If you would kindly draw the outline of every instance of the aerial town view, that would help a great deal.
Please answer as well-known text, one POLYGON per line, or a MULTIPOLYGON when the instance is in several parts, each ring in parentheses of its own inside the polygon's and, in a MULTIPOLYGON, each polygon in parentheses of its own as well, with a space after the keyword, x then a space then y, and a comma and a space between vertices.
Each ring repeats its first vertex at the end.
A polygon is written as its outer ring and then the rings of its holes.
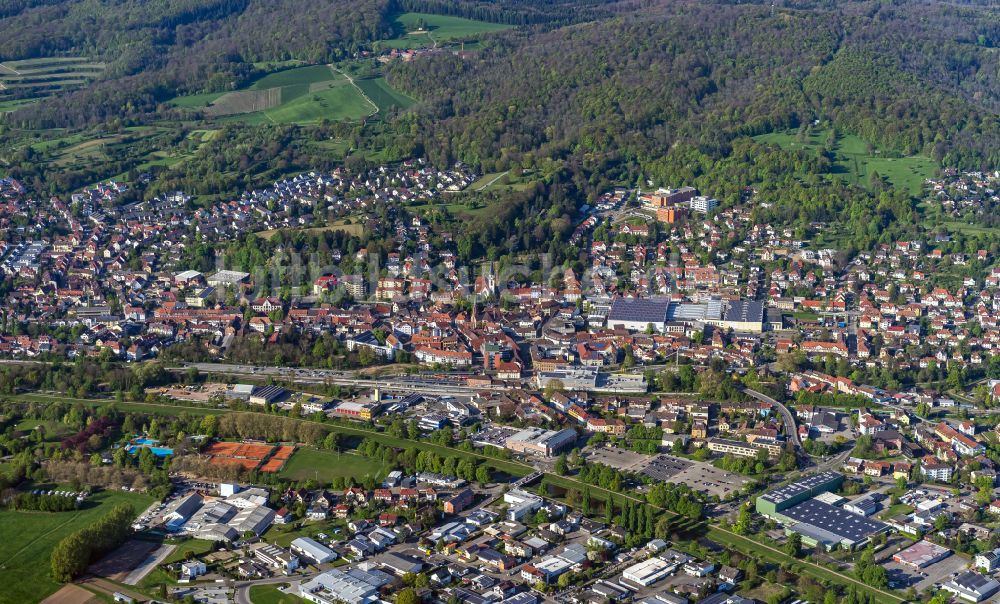
POLYGON ((1000 10, 987 0, 142 0, 0 0, 0 604, 202 603, 221 604, 1000 604, 1000 10))

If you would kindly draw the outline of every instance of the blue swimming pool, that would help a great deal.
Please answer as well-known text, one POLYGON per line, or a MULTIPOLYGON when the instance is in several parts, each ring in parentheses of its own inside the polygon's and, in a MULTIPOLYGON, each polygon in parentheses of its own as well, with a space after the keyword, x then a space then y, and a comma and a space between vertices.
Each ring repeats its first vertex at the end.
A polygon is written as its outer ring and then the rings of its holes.
MULTIPOLYGON (((160 447, 148 447, 153 454, 159 457, 163 457, 174 454, 172 448, 160 447)), ((135 454, 139 447, 134 445, 128 447, 127 451, 131 454, 135 454)))
POLYGON ((154 439, 144 438, 139 438, 134 440, 134 443, 138 445, 156 445, 159 441, 154 439))

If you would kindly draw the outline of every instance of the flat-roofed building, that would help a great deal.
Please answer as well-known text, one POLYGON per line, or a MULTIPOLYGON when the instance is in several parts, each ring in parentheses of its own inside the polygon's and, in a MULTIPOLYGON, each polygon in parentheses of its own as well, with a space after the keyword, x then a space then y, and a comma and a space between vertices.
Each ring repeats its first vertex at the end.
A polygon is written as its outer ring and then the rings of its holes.
POLYGON ((769 491, 758 497, 756 501, 756 510, 764 516, 773 517, 779 512, 803 502, 821 493, 837 490, 844 481, 844 476, 836 472, 824 472, 809 475, 784 486, 769 491))
POLYGON ((392 582, 392 577, 382 571, 353 569, 347 572, 337 569, 332 569, 301 583, 299 589, 299 596, 315 604, 370 604, 379 600, 379 590, 392 582))
POLYGON ((292 541, 290 545, 291 551, 297 555, 316 564, 320 564, 336 560, 338 556, 333 550, 309 537, 299 537, 292 541))
POLYGON ((626 568, 623 572, 622 578, 635 584, 642 587, 647 587, 661 580, 677 569, 678 565, 658 557, 652 557, 626 568))
POLYGON ((514 452, 548 457, 555 455, 567 448, 571 448, 576 441, 577 437, 576 431, 569 428, 558 431, 546 430, 538 428, 529 428, 520 431, 506 439, 504 446, 514 452))
POLYGON ((916 569, 923 568, 944 559, 951 555, 951 550, 947 548, 925 540, 921 540, 909 547, 893 555, 893 560, 898 563, 916 569))
POLYGON ((237 286, 248 282, 250 275, 249 273, 227 270, 221 270, 207 278, 208 285, 215 287, 226 287, 237 286))

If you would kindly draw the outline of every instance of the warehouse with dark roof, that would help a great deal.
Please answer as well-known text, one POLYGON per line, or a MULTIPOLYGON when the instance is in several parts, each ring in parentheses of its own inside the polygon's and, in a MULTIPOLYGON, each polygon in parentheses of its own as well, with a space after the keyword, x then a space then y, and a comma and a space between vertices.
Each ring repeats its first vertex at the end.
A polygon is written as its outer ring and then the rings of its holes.
POLYGON ((756 508, 759 513, 783 524, 787 533, 799 533, 804 544, 811 546, 821 545, 828 549, 839 547, 853 549, 865 543, 874 535, 890 531, 889 525, 874 519, 857 514, 822 500, 816 496, 837 490, 844 481, 844 476, 836 472, 825 472, 810 475, 779 488, 771 490, 756 499, 756 508))
POLYGON ((783 511, 781 515, 788 519, 785 523, 786 531, 801 534, 803 543, 810 546, 822 545, 827 549, 838 547, 853 549, 865 543, 873 536, 890 530, 889 525, 875 519, 855 514, 840 507, 834 506, 817 499, 811 499, 783 511))

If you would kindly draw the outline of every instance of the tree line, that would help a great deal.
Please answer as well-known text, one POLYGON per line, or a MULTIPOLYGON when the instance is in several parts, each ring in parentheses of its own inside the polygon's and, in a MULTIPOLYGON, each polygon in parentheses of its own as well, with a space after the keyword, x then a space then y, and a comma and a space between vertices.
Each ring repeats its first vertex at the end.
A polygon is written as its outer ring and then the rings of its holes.
POLYGON ((134 508, 128 504, 121 504, 114 507, 110 512, 91 525, 72 533, 56 544, 51 556, 51 570, 53 578, 60 582, 68 582, 80 576, 92 561, 123 543, 131 533, 131 523, 136 514, 134 508))

